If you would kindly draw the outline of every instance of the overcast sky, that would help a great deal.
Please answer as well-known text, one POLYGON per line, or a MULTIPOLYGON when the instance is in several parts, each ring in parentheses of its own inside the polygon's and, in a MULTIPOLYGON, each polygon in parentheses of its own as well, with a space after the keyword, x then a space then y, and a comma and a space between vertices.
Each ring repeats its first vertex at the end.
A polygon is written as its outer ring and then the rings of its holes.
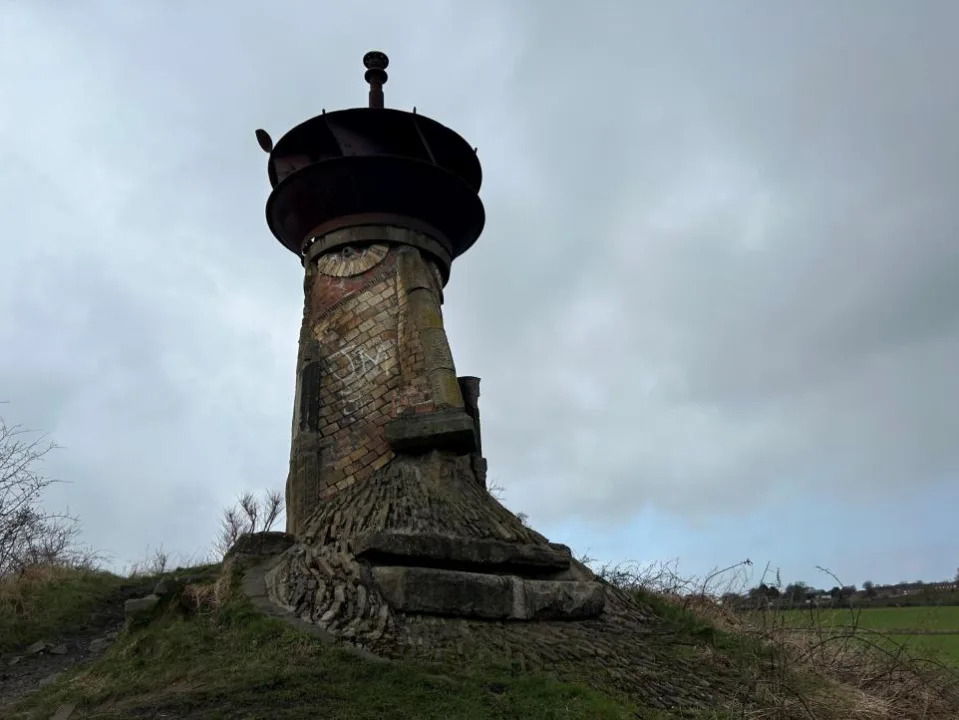
POLYGON ((265 227, 266 161, 252 130, 265 127, 275 138, 320 111, 366 104, 361 55, 376 48, 391 56, 385 104, 421 112, 453 128, 480 150, 488 224, 478 244, 455 263, 444 312, 459 373, 481 376, 484 450, 508 503, 552 539, 603 560, 671 560, 691 575, 747 558, 782 569, 783 579, 832 586, 814 566, 827 566, 848 583, 947 578, 959 567, 959 81, 959 2, 784 2, 260 2, 0 0, 0 398, 5 419, 42 430, 63 447, 43 465, 48 474, 67 481, 47 499, 80 515, 87 540, 123 567, 158 545, 185 558, 207 551, 222 509, 241 491, 283 487, 287 470, 295 358, 302 307, 302 268, 265 227))

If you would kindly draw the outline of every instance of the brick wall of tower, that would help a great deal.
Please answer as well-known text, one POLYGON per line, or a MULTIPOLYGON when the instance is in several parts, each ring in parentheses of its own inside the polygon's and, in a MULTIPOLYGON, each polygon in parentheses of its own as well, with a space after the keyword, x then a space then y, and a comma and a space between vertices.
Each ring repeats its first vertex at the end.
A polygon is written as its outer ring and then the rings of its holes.
POLYGON ((324 254, 307 272, 305 312, 298 365, 290 475, 287 484, 287 528, 295 534, 319 503, 354 483, 367 481, 375 471, 392 460, 393 453, 386 439, 385 424, 403 413, 430 412, 435 405, 420 334, 408 308, 407 293, 397 260, 403 252, 407 268, 411 261, 431 278, 438 314, 442 287, 438 270, 413 247, 374 245, 363 249, 324 254))

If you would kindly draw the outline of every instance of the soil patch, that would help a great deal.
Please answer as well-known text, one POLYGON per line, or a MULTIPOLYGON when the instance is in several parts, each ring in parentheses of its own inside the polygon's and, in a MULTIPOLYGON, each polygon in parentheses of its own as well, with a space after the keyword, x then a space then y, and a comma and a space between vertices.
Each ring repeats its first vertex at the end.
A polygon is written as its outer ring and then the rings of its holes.
POLYGON ((116 639, 124 624, 124 604, 126 600, 143 596, 151 591, 155 580, 120 585, 100 600, 94 607, 87 620, 75 626, 16 650, 0 655, 0 712, 18 698, 53 681, 66 670, 77 664, 88 660, 102 653, 116 639))

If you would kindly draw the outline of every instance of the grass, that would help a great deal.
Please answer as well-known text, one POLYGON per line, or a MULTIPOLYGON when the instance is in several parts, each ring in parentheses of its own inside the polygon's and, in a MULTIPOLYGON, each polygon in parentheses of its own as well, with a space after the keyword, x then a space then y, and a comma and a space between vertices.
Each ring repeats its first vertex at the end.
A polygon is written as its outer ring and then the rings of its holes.
POLYGON ((911 656, 932 659, 959 669, 959 606, 927 606, 923 607, 892 607, 856 609, 788 610, 781 613, 783 626, 799 630, 805 629, 815 633, 835 633, 846 631, 881 633, 879 640, 883 647, 897 649, 903 646, 911 656))
POLYGON ((735 666, 741 679, 741 694, 744 701, 753 705, 749 710, 704 713, 696 718, 739 718, 776 719, 813 717, 823 720, 853 717, 855 699, 829 678, 810 670, 808 666, 794 661, 787 648, 758 633, 745 632, 720 621, 721 617, 711 612, 716 606, 709 602, 699 603, 665 593, 651 591, 640 586, 628 588, 659 617, 677 626, 681 631, 680 635, 697 641, 735 666), (807 715, 814 710, 816 715, 807 715))
POLYGON ((959 678, 951 651, 959 635, 921 635, 920 626, 932 630, 948 630, 957 614, 955 607, 887 608, 747 611, 731 615, 745 627, 765 637, 780 650, 785 661, 805 666, 844 686, 848 697, 860 697, 857 713, 849 717, 878 718, 959 718, 959 678), (911 621, 917 633, 889 633, 889 629, 905 629, 911 621))
POLYGON ((909 653, 917 657, 923 657, 936 660, 959 669, 959 634, 951 635, 888 634, 888 638, 906 648, 909 653))
POLYGON ((854 619, 859 627, 875 630, 888 631, 904 630, 912 632, 949 630, 959 632, 959 606, 927 606, 925 607, 892 607, 851 609, 795 610, 784 611, 783 616, 789 626, 800 627, 822 624, 827 627, 839 627, 851 625, 854 619))
MULTIPOLYGON (((921 674, 912 663, 882 645, 898 640, 860 628, 865 637, 832 638, 828 632, 795 632, 802 614, 776 613, 749 617, 745 623, 704 598, 683 598, 638 587, 630 587, 668 632, 660 672, 669 672, 676 658, 695 662, 704 652, 733 666, 751 710, 741 712, 713 709, 678 714, 635 706, 626 699, 540 674, 520 674, 510 667, 486 664, 463 668, 412 662, 374 663, 300 633, 255 611, 236 586, 237 578, 226 567, 215 582, 201 580, 167 602, 147 626, 125 631, 106 653, 91 663, 73 667, 54 683, 21 700, 3 716, 12 720, 51 717, 60 704, 75 703, 80 717, 105 719, 174 717, 188 720, 277 718, 390 719, 612 719, 616 718, 718 720, 747 717, 762 720, 805 718, 879 720, 959 717, 951 700, 941 700, 938 676, 921 674)), ((44 569, 0 590, 0 637, 9 644, 24 644, 83 621, 83 615, 130 580, 98 572, 44 569)), ((959 636, 910 636, 914 653, 949 652, 939 641, 959 636)), ((905 608, 893 624, 928 617, 928 609, 905 608)), ((850 617, 848 611, 826 616, 835 628, 850 617)), ((878 625, 892 622, 880 614, 866 621, 878 625)), ((931 621, 936 628, 949 623, 948 619, 931 621)))
POLYGON ((47 640, 61 633, 69 632, 83 625, 97 605, 125 581, 121 578, 110 573, 56 566, 40 566, 27 569, 20 575, 0 580, 0 654, 39 640, 47 640))
POLYGON ((72 670, 58 682, 29 697, 13 710, 9 718, 49 718, 60 703, 73 702, 85 718, 171 717, 197 719, 231 718, 312 719, 320 717, 346 720, 490 718, 556 718, 611 719, 636 717, 635 710, 627 703, 578 686, 561 683, 544 676, 517 675, 507 667, 482 667, 466 672, 431 665, 404 663, 372 663, 294 631, 279 621, 259 615, 243 596, 219 586, 187 594, 190 613, 183 612, 183 602, 170 605, 148 627, 124 633, 116 645, 94 663, 72 670))
POLYGON ((920 608, 870 608, 854 614, 849 610, 799 611, 768 610, 739 612, 722 607, 707 596, 702 584, 679 580, 673 572, 654 577, 615 567, 604 572, 619 584, 650 600, 659 614, 676 619, 686 618, 693 632, 712 633, 717 648, 723 648, 747 686, 760 699, 760 706, 741 717, 762 718, 814 718, 818 720, 874 719, 879 720, 954 720, 959 717, 959 673, 949 667, 959 635, 910 635, 905 638, 885 630, 902 628, 904 622, 929 631, 955 629, 956 607, 920 608), (694 584, 698 589, 691 593, 688 588, 694 584))

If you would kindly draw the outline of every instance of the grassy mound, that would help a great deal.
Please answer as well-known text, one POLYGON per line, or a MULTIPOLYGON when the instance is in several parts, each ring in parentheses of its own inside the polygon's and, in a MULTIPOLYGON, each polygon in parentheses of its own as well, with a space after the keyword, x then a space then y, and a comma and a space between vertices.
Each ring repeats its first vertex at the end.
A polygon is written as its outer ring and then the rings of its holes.
MULTIPOLYGON (((799 642, 797 632, 763 633, 744 621, 720 617, 709 607, 700 607, 634 588, 659 619, 671 656, 663 656, 662 672, 668 672, 670 657, 695 661, 706 653, 735 669, 734 677, 741 678, 743 707, 682 712, 636 707, 628 698, 600 693, 585 676, 581 685, 561 682, 547 674, 519 673, 515 668, 486 664, 464 667, 412 662, 373 662, 295 630, 283 622, 260 615, 239 590, 239 576, 226 566, 216 580, 196 580, 165 599, 147 624, 126 630, 102 656, 72 666, 54 682, 27 695, 1 712, 6 719, 50 718, 62 704, 76 705, 72 718, 172 718, 191 720, 222 718, 440 719, 613 718, 724 720, 745 717, 768 720, 863 718, 955 718, 957 705, 946 705, 934 692, 936 686, 907 684, 904 665, 881 664, 870 653, 824 639, 799 642)), ((93 613, 116 612, 132 583, 148 592, 155 578, 125 579, 105 573, 47 568, 0 590, 0 637, 7 650, 83 627, 93 613)), ((676 682, 695 682, 697 678, 683 677, 676 682)))
POLYGON ((80 630, 88 623, 98 607, 109 597, 130 581, 109 573, 58 566, 40 566, 26 569, 23 573, 0 581, 0 653, 5 653, 37 641, 80 630))
POLYGON ((76 704, 78 718, 266 718, 418 719, 434 718, 635 718, 635 710, 625 701, 608 698, 586 688, 560 683, 544 676, 515 676, 509 668, 485 667, 468 672, 447 672, 442 668, 398 662, 374 663, 296 632, 280 621, 262 617, 227 581, 186 588, 181 596, 172 598, 146 627, 127 631, 105 655, 91 663, 75 667, 55 683, 25 698, 9 713, 9 718, 49 718, 61 704, 76 704))

